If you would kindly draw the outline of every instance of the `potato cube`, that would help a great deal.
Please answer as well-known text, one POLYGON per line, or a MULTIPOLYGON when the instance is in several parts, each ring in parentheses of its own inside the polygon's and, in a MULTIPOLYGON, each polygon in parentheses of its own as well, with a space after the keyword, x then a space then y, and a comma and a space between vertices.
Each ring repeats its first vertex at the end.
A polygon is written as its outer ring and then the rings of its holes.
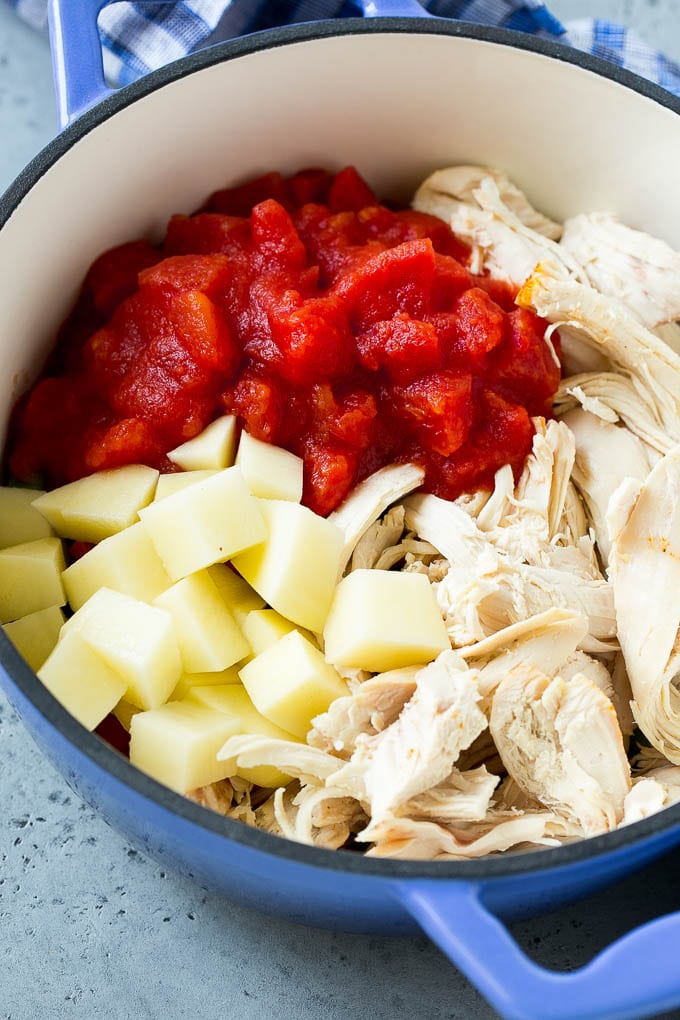
POLYGON ((19 652, 31 667, 36 671, 42 666, 57 644, 60 632, 65 620, 64 614, 59 607, 53 606, 28 615, 5 625, 5 632, 19 652))
POLYGON ((7 623, 49 607, 63 605, 67 602, 62 579, 65 563, 61 540, 54 537, 48 537, 0 550, 0 623, 7 623))
POLYGON ((149 603, 172 583, 165 570, 145 529, 140 522, 101 542, 64 571, 63 580, 70 605, 76 611, 100 588, 105 587, 149 603))
POLYGON ((132 704, 123 698, 118 703, 112 711, 114 716, 129 734, 131 726, 131 721, 134 715, 141 711, 138 707, 132 704))
POLYGON ((0 486, 0 549, 29 542, 54 535, 53 530, 45 518, 32 507, 33 501, 44 494, 41 490, 0 486))
POLYGON ((181 700, 187 696, 193 688, 212 686, 237 685, 242 686, 239 674, 240 665, 236 664, 222 671, 216 672, 183 673, 168 701, 181 700))
POLYGON ((43 515, 61 537, 86 542, 96 543, 121 531, 136 522, 138 511, 152 500, 160 472, 143 465, 135 464, 115 469, 98 472, 41 495, 33 503, 33 507, 43 515))
POLYGON ((235 416, 229 415, 217 419, 207 426, 200 434, 168 453, 168 458, 185 471, 209 469, 221 470, 233 465, 236 445, 237 420, 235 416))
POLYGON ((184 471, 166 474, 161 474, 158 480, 154 500, 156 502, 160 501, 177 492, 192 485, 196 482, 203 481, 217 473, 215 470, 198 470, 194 471, 184 471))
POLYGON ((126 681, 99 656, 77 631, 72 631, 62 637, 38 673, 40 679, 57 700, 89 730, 93 730, 113 709, 125 693, 126 681))
POLYGON ((347 686, 334 668, 326 662, 322 653, 298 632, 292 631, 253 659, 239 671, 244 686, 258 711, 276 725, 303 739, 311 727, 312 718, 327 710, 332 701, 348 693, 347 686))
POLYGON ((288 451, 257 439, 244 432, 241 436, 236 459, 236 464, 240 469, 251 493, 257 497, 286 500, 299 503, 302 497, 303 483, 303 460, 288 451))
POLYGON ((170 577, 175 581, 215 563, 223 562, 235 554, 264 541, 267 536, 266 526, 256 500, 249 492, 238 468, 231 467, 147 507, 140 512, 140 517, 170 577))
POLYGON ((263 598, 237 573, 227 564, 216 564, 209 567, 208 571, 227 607, 241 628, 244 620, 250 611, 263 608, 266 604, 263 598))
POLYGON ((358 569, 346 576, 337 587, 324 631, 326 660, 340 666, 378 672, 431 661, 443 650, 450 648, 450 641, 430 583, 425 575, 390 571, 358 569))
POLYGON ((262 500, 259 505, 268 530, 267 541, 233 558, 233 565, 270 606, 292 621, 315 632, 322 631, 334 592, 343 542, 343 535, 335 525, 315 514, 306 507, 286 501, 262 500))
POLYGON ((172 617, 184 671, 188 673, 194 673, 224 670, 250 653, 250 646, 225 604, 207 570, 202 570, 177 582, 154 600, 154 605, 169 612, 172 617))
MULTIPOLYGON (((215 686, 194 688, 187 697, 188 701, 223 713, 236 721, 239 727, 236 733, 261 735, 288 741, 297 741, 298 738, 275 725, 258 712, 243 686, 215 686)), ((275 767, 267 765, 241 768, 232 760, 230 775, 236 775, 259 786, 274 788, 287 785, 293 779, 275 767)))
MULTIPOLYGON (((250 659, 264 651, 286 634, 297 629, 295 625, 273 609, 259 609, 252 611, 245 616, 241 625, 244 634, 251 648, 250 659)), ((308 632, 304 636, 309 637, 308 632)))
POLYGON ((140 709, 159 708, 169 697, 182 674, 181 659, 175 635, 173 620, 168 612, 107 588, 102 588, 68 621, 64 629, 67 633, 76 632, 126 681, 125 699, 140 709))
POLYGON ((230 769, 230 763, 217 761, 217 754, 227 739, 238 732, 236 720, 218 712, 187 702, 170 702, 157 709, 136 714, 131 721, 130 762, 160 782, 180 793, 184 793, 226 778, 230 769))

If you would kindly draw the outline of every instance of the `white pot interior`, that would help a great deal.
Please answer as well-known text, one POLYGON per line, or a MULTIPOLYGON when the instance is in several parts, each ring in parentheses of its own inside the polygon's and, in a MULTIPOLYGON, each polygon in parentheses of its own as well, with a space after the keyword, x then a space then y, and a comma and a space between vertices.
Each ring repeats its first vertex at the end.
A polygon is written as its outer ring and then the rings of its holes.
POLYGON ((4 369, 0 382, 0 446, 12 403, 35 375, 92 259, 107 247, 140 236, 159 237, 171 213, 192 211, 215 189, 271 169, 289 172, 311 165, 335 168, 354 163, 378 193, 407 201, 412 188, 432 169, 464 160, 503 167, 541 209, 556 217, 603 208, 680 246, 680 194, 676 173, 680 160, 680 118, 670 110, 588 70, 534 53, 480 40, 429 34, 369 33, 308 40, 247 55, 187 75, 138 100, 86 134, 39 179, 0 232, 0 338, 4 369))

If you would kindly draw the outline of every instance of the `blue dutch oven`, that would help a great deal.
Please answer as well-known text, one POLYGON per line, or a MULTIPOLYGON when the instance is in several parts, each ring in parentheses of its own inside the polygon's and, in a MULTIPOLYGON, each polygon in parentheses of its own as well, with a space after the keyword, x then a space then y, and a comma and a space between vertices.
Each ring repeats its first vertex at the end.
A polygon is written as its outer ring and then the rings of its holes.
MULTIPOLYGON (((90 261, 103 249, 133 237, 158 235, 172 212, 193 210, 215 188, 275 167, 287 173, 308 165, 356 165, 379 193, 405 199, 422 176, 438 167, 465 161, 502 166, 546 212, 559 216, 605 207, 680 246, 680 191, 675 184, 680 157, 680 101, 629 73, 560 45, 512 32, 427 17, 416 2, 364 2, 364 18, 298 25, 228 42, 178 61, 113 94, 104 83, 96 18, 103 0, 52 0, 51 30, 62 133, 30 164, 5 195, 0 206, 0 341, 4 370, 0 384, 0 428, 4 430, 12 404, 39 369, 90 261)), ((504 1017, 526 1020, 563 1020, 574 1017, 631 1020, 680 1005, 680 980, 674 937, 680 937, 680 912, 633 930, 575 973, 554 973, 535 964, 517 947, 504 922, 535 914, 592 892, 643 866, 680 842, 680 805, 611 834, 555 849, 456 863, 381 860, 294 844, 216 815, 158 785, 77 722, 50 696, 0 631, 0 679, 10 701, 41 748, 79 794, 147 854, 228 898, 302 923, 351 931, 403 934, 424 930, 504 1017)))

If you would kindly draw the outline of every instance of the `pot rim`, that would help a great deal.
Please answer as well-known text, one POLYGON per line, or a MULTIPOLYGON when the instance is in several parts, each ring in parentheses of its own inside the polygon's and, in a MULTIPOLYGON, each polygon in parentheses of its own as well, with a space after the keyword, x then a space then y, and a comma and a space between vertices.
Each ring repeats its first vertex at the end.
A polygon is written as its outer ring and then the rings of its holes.
MULTIPOLYGON (((406 879, 489 880, 570 867, 644 843, 680 825, 680 802, 636 823, 599 836, 560 846, 473 860, 448 862, 371 858, 359 853, 329 851, 281 838, 220 815, 175 792, 146 775, 94 733, 87 731, 43 686, 0 629, 0 662, 13 686, 51 726, 93 764, 141 796, 189 824, 248 849, 300 865, 397 881, 406 879)), ((0 198, 0 230, 4 226, 36 183, 79 140, 122 109, 171 82, 225 61, 282 46, 338 36, 369 34, 436 34, 505 46, 534 53, 593 72, 680 115, 680 98, 622 67, 550 39, 546 39, 511 30, 437 18, 383 17, 342 19, 299 24, 272 29, 220 43, 177 60, 116 91, 85 112, 35 156, 0 198)))

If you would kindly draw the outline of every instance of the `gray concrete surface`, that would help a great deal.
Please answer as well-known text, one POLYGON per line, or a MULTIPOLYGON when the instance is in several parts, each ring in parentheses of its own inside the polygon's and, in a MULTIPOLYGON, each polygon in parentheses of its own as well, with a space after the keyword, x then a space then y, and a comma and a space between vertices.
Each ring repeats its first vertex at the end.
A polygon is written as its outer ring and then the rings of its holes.
MULTIPOLYGON (((73 796, 60 777, 42 758, 0 694, 0 1020, 60 1020, 68 1018, 123 1020, 215 1020, 219 1018, 297 1020, 421 1020, 490 1020, 496 1015, 426 939, 394 940, 312 931, 237 908, 164 871, 130 846, 73 796)), ((680 853, 675 853, 613 889, 562 911, 515 927, 520 943, 545 965, 561 968, 583 964, 593 953, 635 925, 680 906, 680 853)), ((55 119, 47 43, 24 26, 0 3, 0 191, 54 133, 55 119)), ((675 0, 554 0, 553 11, 563 18, 593 14, 625 20, 680 59, 680 21, 675 0)))

